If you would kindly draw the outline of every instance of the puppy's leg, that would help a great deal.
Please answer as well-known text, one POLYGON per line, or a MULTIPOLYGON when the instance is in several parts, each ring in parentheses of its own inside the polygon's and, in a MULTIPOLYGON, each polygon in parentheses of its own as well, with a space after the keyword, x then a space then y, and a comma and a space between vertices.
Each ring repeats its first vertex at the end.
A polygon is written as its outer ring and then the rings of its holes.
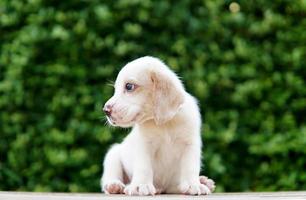
POLYGON ((139 144, 139 146, 135 147, 135 152, 137 152, 136 156, 134 158, 132 178, 130 185, 126 186, 125 190, 124 188, 124 193, 128 195, 152 195, 156 194, 156 190, 153 184, 153 172, 151 162, 150 155, 146 148, 144 144, 139 144))
POLYGON ((122 194, 125 186, 123 183, 123 172, 122 165, 120 159, 120 145, 117 144, 110 149, 106 155, 104 162, 104 168, 103 175, 101 179, 101 189, 107 194, 122 194))
POLYGON ((209 188, 204 184, 201 183, 199 179, 201 153, 200 148, 200 144, 192 144, 188 145, 183 153, 181 163, 181 168, 180 181, 179 188, 180 192, 184 194, 197 195, 201 195, 210 194, 211 192, 209 188))

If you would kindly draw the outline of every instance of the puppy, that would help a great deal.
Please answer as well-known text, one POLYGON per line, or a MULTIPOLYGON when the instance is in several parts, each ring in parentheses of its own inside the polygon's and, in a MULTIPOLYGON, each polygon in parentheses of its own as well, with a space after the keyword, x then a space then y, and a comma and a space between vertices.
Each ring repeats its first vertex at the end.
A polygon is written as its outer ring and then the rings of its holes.
POLYGON ((215 187, 214 182, 206 177, 202 176, 199 177, 201 162, 201 138, 200 134, 201 124, 201 117, 195 98, 185 91, 184 86, 175 73, 170 70, 163 62, 156 58, 146 56, 135 60, 125 65, 119 73, 115 83, 115 93, 106 103, 103 109, 107 116, 108 121, 112 126, 127 127, 133 127, 131 132, 124 140, 121 144, 114 145, 107 153, 104 162, 104 171, 101 180, 101 186, 103 191, 108 194, 117 194, 124 193, 128 195, 152 195, 162 193, 199 195, 211 194, 215 187))

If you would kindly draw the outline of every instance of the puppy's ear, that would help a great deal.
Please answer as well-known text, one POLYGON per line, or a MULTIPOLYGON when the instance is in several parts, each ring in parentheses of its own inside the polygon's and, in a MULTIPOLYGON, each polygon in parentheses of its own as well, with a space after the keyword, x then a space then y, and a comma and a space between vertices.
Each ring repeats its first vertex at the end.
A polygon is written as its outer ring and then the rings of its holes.
POLYGON ((172 119, 177 113, 180 107, 183 103, 184 101, 184 97, 183 92, 179 85, 176 84, 175 81, 165 74, 161 72, 153 71, 151 71, 151 80, 153 84, 153 112, 155 123, 158 125, 164 124, 166 122, 172 119))

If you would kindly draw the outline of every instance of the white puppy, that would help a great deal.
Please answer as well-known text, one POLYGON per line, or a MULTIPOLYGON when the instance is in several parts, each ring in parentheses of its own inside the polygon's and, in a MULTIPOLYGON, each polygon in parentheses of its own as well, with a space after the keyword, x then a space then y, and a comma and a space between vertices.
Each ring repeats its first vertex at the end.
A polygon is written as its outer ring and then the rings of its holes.
POLYGON ((201 123, 201 117, 195 98, 186 92, 183 85, 177 76, 162 62, 158 59, 146 56, 135 60, 127 64, 120 72, 115 83, 115 92, 113 97, 107 101, 104 107, 104 111, 110 124, 114 126, 127 127, 133 127, 132 131, 121 144, 117 144, 112 147, 107 154, 104 161, 104 171, 101 181, 101 187, 104 192, 109 194, 124 193, 130 195, 152 195, 160 193, 179 193, 195 195, 210 194, 214 189, 214 181, 203 176, 199 177, 201 162, 201 139, 200 135, 201 123))

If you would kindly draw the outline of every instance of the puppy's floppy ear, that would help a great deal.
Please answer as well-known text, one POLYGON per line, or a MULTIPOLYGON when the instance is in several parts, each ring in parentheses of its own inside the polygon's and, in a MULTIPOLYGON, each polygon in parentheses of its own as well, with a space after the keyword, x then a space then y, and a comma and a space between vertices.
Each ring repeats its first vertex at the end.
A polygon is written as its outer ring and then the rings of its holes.
POLYGON ((155 71, 151 71, 151 80, 153 84, 153 114, 155 122, 158 126, 172 119, 177 113, 181 105, 183 104, 184 100, 184 95, 182 90, 179 85, 166 74, 162 72, 155 71))

